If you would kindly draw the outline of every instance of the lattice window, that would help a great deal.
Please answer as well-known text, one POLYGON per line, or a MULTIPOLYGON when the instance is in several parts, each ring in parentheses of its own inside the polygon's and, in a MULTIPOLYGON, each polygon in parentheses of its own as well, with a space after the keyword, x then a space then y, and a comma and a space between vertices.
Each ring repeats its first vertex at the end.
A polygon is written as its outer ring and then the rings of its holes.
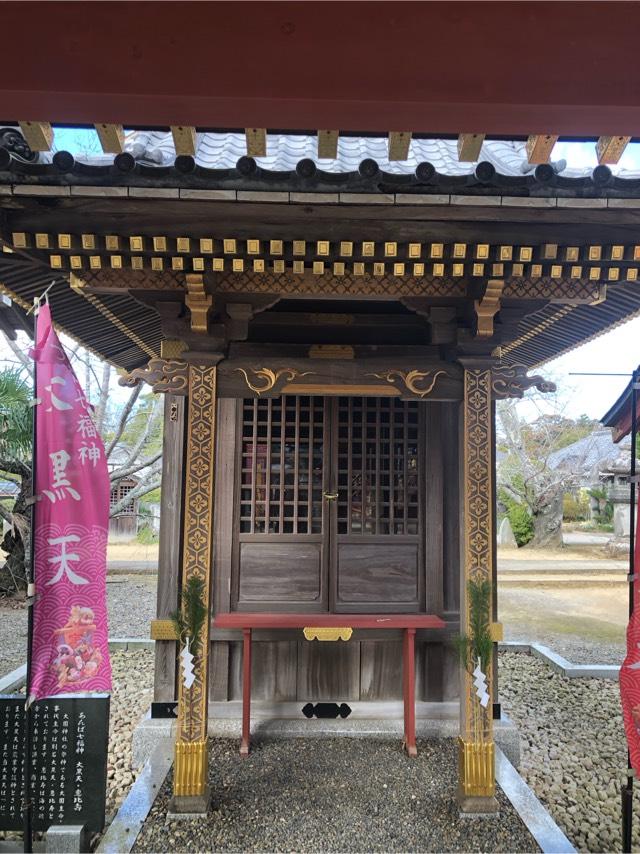
POLYGON ((412 401, 400 401, 393 398, 340 398, 338 408, 338 534, 374 535, 395 534, 418 534, 418 404, 412 401))
MULTIPOLYGON (((133 490, 134 485, 130 484, 121 484, 111 490, 110 495, 110 508, 114 507, 133 490)), ((135 513, 134 501, 133 500, 128 503, 120 510, 118 515, 131 515, 135 513)))
POLYGON ((240 531, 244 533, 299 534, 320 533, 322 528, 323 451, 324 431, 324 401, 318 397, 284 396, 278 399, 260 400, 245 400, 243 406, 240 516, 240 531))

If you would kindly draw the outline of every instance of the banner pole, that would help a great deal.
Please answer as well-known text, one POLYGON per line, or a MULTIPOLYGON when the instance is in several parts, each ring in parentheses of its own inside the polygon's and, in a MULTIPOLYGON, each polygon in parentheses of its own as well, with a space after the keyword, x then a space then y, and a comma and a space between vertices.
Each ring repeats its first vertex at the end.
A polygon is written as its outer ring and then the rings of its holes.
MULTIPOLYGON (((31 506, 29 559, 26 563, 28 630, 27 637, 26 686, 24 750, 24 774, 23 778, 24 798, 24 817, 23 850, 30 854, 33 849, 33 821, 31 774, 32 758, 32 704, 30 700, 33 640, 33 606, 35 595, 35 531, 36 509, 36 457, 37 423, 36 409, 37 401, 37 359, 33 363, 32 447, 31 482, 32 501, 31 506)), ((34 329, 33 334, 34 348, 37 342, 37 318, 41 299, 36 297, 34 301, 34 329)))
MULTIPOLYGON (((636 468, 637 412, 637 385, 639 373, 637 369, 632 372, 631 405, 631 424, 630 513, 629 558, 629 574, 631 578, 629 586, 629 618, 633 617, 634 607, 634 587, 637 582, 635 575, 635 538, 637 534, 635 527, 636 508, 635 504, 636 494, 636 486, 635 482, 636 468)), ((630 854, 632 847, 633 801, 633 774, 629 750, 627 756, 627 778, 621 793, 622 841, 622 851, 626 854, 630 854)))

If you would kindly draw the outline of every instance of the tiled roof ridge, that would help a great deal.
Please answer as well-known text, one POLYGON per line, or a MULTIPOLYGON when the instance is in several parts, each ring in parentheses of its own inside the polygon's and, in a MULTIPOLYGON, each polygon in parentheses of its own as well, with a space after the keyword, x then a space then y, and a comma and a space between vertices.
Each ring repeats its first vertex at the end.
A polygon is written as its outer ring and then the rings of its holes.
POLYGON ((75 183, 108 181, 116 183, 215 188, 329 190, 357 191, 374 193, 399 191, 410 193, 464 192, 478 195, 501 193, 544 195, 612 195, 640 191, 640 168, 612 170, 605 166, 577 168, 568 166, 564 160, 537 166, 527 163, 524 141, 486 140, 478 164, 458 161, 456 140, 412 138, 407 160, 389 161, 387 140, 383 137, 339 136, 336 160, 318 159, 317 154, 317 137, 309 134, 268 134, 267 157, 247 157, 245 134, 208 132, 197 135, 195 157, 176 157, 172 134, 160 131, 135 131, 126 136, 124 153, 115 156, 98 154, 72 156, 69 152, 50 152, 27 158, 3 145, 0 127, 0 183, 11 183, 18 174, 36 183, 75 183))

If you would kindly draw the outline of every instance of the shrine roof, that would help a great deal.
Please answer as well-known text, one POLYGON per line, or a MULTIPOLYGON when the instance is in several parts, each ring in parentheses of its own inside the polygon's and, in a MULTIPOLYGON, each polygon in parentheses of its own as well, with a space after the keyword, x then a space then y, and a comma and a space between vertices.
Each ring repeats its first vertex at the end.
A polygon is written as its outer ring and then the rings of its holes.
POLYGON ((126 295, 101 295, 99 306, 70 288, 68 278, 53 274, 45 265, 37 265, 15 255, 0 254, 0 294, 7 296, 23 311, 31 309, 34 298, 40 296, 48 287, 53 320, 59 330, 73 338, 91 352, 119 367, 129 370, 142 364, 155 355, 159 355, 161 334, 159 316, 153 311, 145 310, 138 301, 126 295))
POLYGON ((97 153, 72 153, 61 149, 35 153, 24 143, 10 138, 20 132, 13 126, 0 127, 0 186, 24 182, 41 185, 152 186, 156 187, 294 191, 432 194, 447 192, 475 195, 507 195, 608 197, 640 197, 640 143, 630 142, 618 165, 597 165, 594 143, 562 142, 559 157, 537 166, 528 162, 524 139, 485 139, 477 162, 460 161, 456 139, 412 135, 406 159, 389 159, 389 142, 386 135, 340 134, 337 140, 337 156, 332 159, 318 157, 318 134, 270 132, 266 137, 266 156, 248 157, 245 132, 205 132, 196 134, 195 154, 177 156, 172 133, 155 130, 140 130, 126 133, 123 152, 116 155, 97 153), (592 145, 593 153, 583 150, 584 145, 592 145))
MULTIPOLYGON (((631 411, 632 409, 632 390, 633 379, 631 379, 622 393, 600 420, 603 425, 612 428, 612 434, 614 442, 618 443, 631 433, 632 425, 631 411)), ((636 424, 640 418, 640 392, 637 396, 636 409, 636 424)), ((640 365, 637 371, 640 372, 640 365)))
MULTIPOLYGON (((296 264, 312 275, 318 265, 326 279, 341 266, 346 296, 357 276, 376 277, 376 265, 389 277, 413 278, 414 297, 442 282, 441 298, 465 298, 469 304, 482 297, 488 276, 522 283, 521 299, 539 300, 500 348, 504 359, 532 367, 552 359, 640 314, 640 245, 635 244, 637 210, 640 205, 640 145, 631 143, 619 165, 611 168, 561 160, 535 167, 528 164, 523 140, 486 139, 479 164, 460 162, 455 140, 412 137, 406 161, 390 161, 386 136, 340 134, 336 160, 317 159, 317 134, 267 134, 267 157, 247 158, 245 132, 208 132, 197 135, 195 157, 176 157, 171 133, 138 130, 127 135, 122 155, 72 155, 61 150, 37 154, 21 146, 14 127, 11 146, 0 127, 0 233, 6 253, 0 254, 0 289, 23 309, 53 281, 52 313, 62 330, 127 371, 160 354, 161 322, 156 311, 126 290, 110 294, 70 287, 71 273, 79 276, 99 269, 140 276, 160 270, 169 278, 193 272, 236 274, 245 282, 236 292, 250 291, 251 276, 296 272, 296 264), (571 281, 602 290, 601 304, 557 302, 543 288, 556 281, 559 293, 571 281)), ((269 293, 286 293, 272 276, 269 293)))

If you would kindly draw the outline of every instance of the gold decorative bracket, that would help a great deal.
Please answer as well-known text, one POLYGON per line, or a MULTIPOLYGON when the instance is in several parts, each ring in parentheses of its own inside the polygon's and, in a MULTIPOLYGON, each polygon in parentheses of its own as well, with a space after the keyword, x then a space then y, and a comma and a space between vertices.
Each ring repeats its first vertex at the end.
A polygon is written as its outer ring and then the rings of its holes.
POLYGON ((496 642, 500 642, 504 640, 504 633, 503 624, 500 622, 492 622, 490 625, 490 633, 492 641, 496 642))
POLYGON ((438 379, 442 375, 447 375, 447 371, 442 369, 438 370, 419 371, 415 369, 410 371, 403 371, 396 369, 391 369, 383 372, 367 374, 369 376, 385 380, 395 386, 400 388, 400 391, 406 393, 407 391, 420 398, 428 396, 433 390, 438 379))
POLYGON ((292 382, 297 378, 313 374, 311 371, 301 372, 293 368, 283 368, 276 370, 269 368, 250 368, 247 370, 243 368, 236 368, 235 370, 243 375, 247 387, 258 396, 274 390, 277 386, 292 382), (252 375, 250 378, 249 371, 252 375))
POLYGON ((481 337, 491 337, 494 333, 494 319, 495 315, 500 309, 500 300, 505 284, 504 280, 488 280, 483 299, 475 301, 475 309, 477 317, 477 335, 481 337))
POLYGON ((120 378, 119 385, 133 387, 142 382, 148 383, 154 391, 159 393, 168 392, 173 394, 186 396, 188 392, 188 364, 180 360, 169 360, 154 358, 149 360, 146 367, 134 369, 120 378))
POLYGON ((187 293, 185 301, 191 313, 191 329, 193 332, 206 333, 208 328, 208 318, 209 312, 213 304, 213 297, 205 292, 204 277, 200 274, 186 274, 187 293))
POLYGON ((150 638, 153 640, 178 640, 174 623, 170 620, 166 619, 152 619, 150 627, 150 638))
POLYGON ((494 399, 521 398, 529 388, 534 387, 541 393, 552 393, 556 391, 556 385, 540 375, 527 376, 528 366, 518 363, 511 365, 494 365, 491 369, 492 394, 494 399))
POLYGON ((350 627, 304 627, 303 633, 306 640, 311 641, 315 639, 319 641, 335 641, 339 640, 348 641, 351 637, 354 630, 350 627))

